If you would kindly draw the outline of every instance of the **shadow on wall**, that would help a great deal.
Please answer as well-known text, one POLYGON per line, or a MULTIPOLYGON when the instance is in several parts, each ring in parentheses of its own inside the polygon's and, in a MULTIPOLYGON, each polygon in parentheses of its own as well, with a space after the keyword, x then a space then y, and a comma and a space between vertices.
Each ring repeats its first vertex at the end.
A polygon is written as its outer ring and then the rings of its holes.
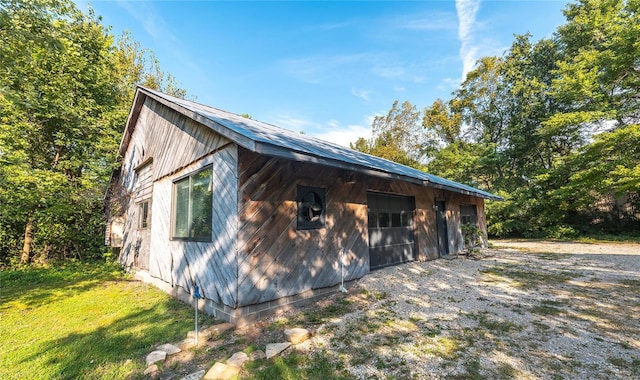
POLYGON ((239 212, 238 298, 240 307, 302 293, 307 290, 323 288, 339 284, 344 273, 345 281, 361 277, 369 271, 366 220, 366 206, 364 200, 364 192, 356 185, 344 183, 339 170, 262 156, 241 149, 239 164, 241 206, 239 212), (298 185, 324 189, 326 196, 326 212, 324 228, 302 230, 297 228, 298 205, 296 201, 298 185), (345 268, 341 268, 340 252, 344 252, 342 259, 345 268))

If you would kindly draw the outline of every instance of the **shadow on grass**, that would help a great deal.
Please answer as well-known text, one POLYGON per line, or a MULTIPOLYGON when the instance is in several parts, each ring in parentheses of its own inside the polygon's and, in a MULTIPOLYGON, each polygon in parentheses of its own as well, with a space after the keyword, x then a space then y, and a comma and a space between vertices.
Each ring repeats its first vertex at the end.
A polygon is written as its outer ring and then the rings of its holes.
MULTIPOLYGON (((145 366, 144 357, 159 344, 180 342, 193 325, 193 311, 189 306, 169 297, 158 290, 132 280, 113 265, 73 263, 59 267, 47 268, 27 268, 16 271, 0 272, 2 289, 0 297, 0 326, 11 333, 0 339, 7 349, 0 353, 0 359, 6 367, 0 369, 0 378, 36 378, 40 379, 95 378, 114 379, 140 375, 145 366)), ((205 323, 210 318, 203 316, 200 322, 205 323)))
POLYGON ((179 341, 184 338, 193 321, 184 306, 173 300, 168 300, 123 316, 106 327, 101 327, 86 333, 72 333, 64 337, 48 340, 37 345, 37 350, 22 359, 22 363, 28 363, 44 358, 40 363, 45 368, 34 368, 35 371, 43 371, 32 375, 39 378, 115 378, 127 375, 120 372, 123 366, 128 367, 128 371, 144 368, 144 357, 159 344, 179 341))
POLYGON ((62 297, 67 297, 89 290, 105 281, 131 281, 116 264, 69 262, 49 267, 28 267, 16 270, 6 270, 0 271, 0 304, 5 305, 12 303, 16 306, 33 308, 52 302, 62 297))

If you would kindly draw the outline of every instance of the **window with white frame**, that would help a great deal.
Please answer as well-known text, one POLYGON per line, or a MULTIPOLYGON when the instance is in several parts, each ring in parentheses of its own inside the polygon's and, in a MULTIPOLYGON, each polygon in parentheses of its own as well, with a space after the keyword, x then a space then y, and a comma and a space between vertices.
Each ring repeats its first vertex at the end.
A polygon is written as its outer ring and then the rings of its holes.
POLYGON ((150 224, 150 201, 146 200, 138 203, 138 229, 145 229, 149 228, 150 224))
POLYGON ((172 237, 175 239, 199 241, 211 241, 212 237, 212 218, 213 214, 212 205, 212 168, 209 166, 195 173, 177 180, 173 183, 173 212, 172 237))

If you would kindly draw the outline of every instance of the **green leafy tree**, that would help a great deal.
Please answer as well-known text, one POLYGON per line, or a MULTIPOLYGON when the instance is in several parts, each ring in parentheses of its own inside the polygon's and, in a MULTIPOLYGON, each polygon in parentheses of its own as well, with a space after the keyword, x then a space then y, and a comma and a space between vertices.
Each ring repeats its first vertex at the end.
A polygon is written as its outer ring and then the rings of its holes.
MULTIPOLYGON (((580 0, 568 5, 565 11, 567 22, 559 27, 554 37, 533 42, 529 34, 518 36, 503 57, 483 57, 448 101, 438 100, 425 110, 423 121, 422 153, 427 152, 428 170, 432 173, 493 191, 505 198, 506 202, 487 202, 489 232, 496 235, 571 236, 588 230, 632 231, 640 229, 639 206, 638 129, 640 93, 640 22, 638 1, 580 0)), ((373 152, 371 142, 360 141, 373 152)))
POLYGON ((393 104, 391 109, 386 116, 376 116, 373 121, 372 128, 373 137, 370 141, 364 138, 359 138, 355 144, 351 144, 351 148, 409 166, 416 168, 422 168, 421 161, 424 157, 421 128, 421 112, 413 105, 407 101, 401 104, 396 100, 393 104))
MULTIPOLYGON (((102 139, 100 120, 103 109, 113 107, 114 86, 110 79, 111 70, 108 58, 112 41, 97 20, 80 12, 71 3, 42 0, 30 2, 7 1, 2 3, 0 34, 4 45, 0 57, 2 93, 0 100, 3 112, 0 139, 3 165, 1 170, 2 192, 0 196, 3 220, 14 218, 13 224, 25 226, 21 262, 30 261, 34 236, 42 239, 42 251, 51 250, 57 241, 73 238, 68 232, 69 225, 87 229, 89 221, 79 219, 76 206, 83 193, 94 199, 96 190, 91 183, 99 174, 96 164, 100 161, 93 143, 102 139)), ((70 240, 61 249, 63 255, 73 249, 74 241, 70 240)))
POLYGON ((178 96, 185 94, 175 86, 175 80, 159 71, 157 62, 140 63, 148 54, 127 35, 123 36, 118 45, 93 13, 83 14, 70 0, 38 0, 30 1, 0 0, 0 188, 0 262, 16 260, 26 263, 37 255, 43 258, 87 257, 100 252, 103 224, 101 208, 104 190, 115 161, 115 154, 136 84, 173 89, 178 96))
POLYGON ((457 142, 461 139, 462 115, 454 111, 455 106, 450 105, 456 101, 445 102, 441 99, 437 99, 431 106, 425 109, 422 124, 424 131, 425 139, 423 150, 429 159, 433 157, 441 148, 457 142))
POLYGON ((565 53, 565 58, 559 61, 556 73, 558 77, 553 84, 553 96, 570 106, 567 112, 558 114, 546 123, 551 128, 568 128, 577 125, 588 127, 604 120, 615 120, 620 126, 631 123, 636 123, 639 117, 640 95, 640 43, 640 2, 633 0, 580 0, 567 6, 564 12, 568 22, 557 29, 558 41, 565 53))

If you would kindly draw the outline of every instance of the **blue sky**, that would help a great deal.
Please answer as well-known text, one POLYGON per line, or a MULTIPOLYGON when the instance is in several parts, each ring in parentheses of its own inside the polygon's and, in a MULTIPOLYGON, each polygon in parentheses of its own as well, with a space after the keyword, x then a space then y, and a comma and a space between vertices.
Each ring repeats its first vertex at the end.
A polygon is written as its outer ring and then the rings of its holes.
POLYGON ((565 20, 562 13, 567 1, 492 1, 470 0, 448 1, 254 1, 76 1, 84 11, 90 3, 116 36, 128 28, 142 46, 154 51, 164 71, 171 73, 196 101, 239 114, 247 113, 256 119, 345 145, 359 137, 369 137, 373 116, 387 113, 394 100, 409 101, 422 110, 438 98, 447 99, 479 57, 490 55, 501 55, 512 43, 514 34, 531 33, 535 40, 550 36, 565 20))

